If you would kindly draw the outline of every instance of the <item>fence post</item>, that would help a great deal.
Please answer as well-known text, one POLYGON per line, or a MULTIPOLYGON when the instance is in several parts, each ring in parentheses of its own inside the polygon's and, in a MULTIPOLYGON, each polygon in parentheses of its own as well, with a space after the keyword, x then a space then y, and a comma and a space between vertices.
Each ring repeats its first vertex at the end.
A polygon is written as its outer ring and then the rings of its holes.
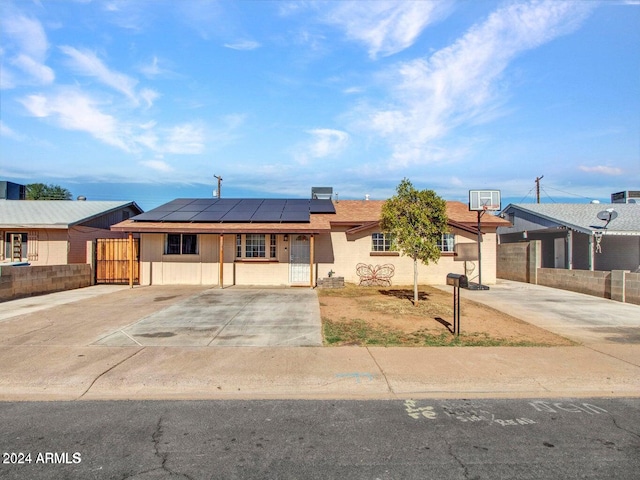
POLYGON ((611 299, 620 302, 625 303, 626 299, 626 294, 625 275, 630 271, 620 270, 611 270, 611 299))
POLYGON ((538 270, 541 266, 541 240, 529 240, 528 257, 528 266, 529 274, 528 283, 533 284, 538 284, 538 270))

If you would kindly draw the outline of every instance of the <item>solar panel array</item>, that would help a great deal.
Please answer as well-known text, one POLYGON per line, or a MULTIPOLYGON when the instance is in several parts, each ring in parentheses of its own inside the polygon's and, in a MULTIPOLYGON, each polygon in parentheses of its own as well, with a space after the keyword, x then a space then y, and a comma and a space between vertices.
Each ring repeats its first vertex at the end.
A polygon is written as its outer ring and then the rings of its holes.
POLYGON ((335 213, 335 208, 331 200, 314 199, 213 199, 177 199, 131 218, 136 221, 171 222, 242 223, 298 223, 310 221, 310 214, 319 213, 335 213))

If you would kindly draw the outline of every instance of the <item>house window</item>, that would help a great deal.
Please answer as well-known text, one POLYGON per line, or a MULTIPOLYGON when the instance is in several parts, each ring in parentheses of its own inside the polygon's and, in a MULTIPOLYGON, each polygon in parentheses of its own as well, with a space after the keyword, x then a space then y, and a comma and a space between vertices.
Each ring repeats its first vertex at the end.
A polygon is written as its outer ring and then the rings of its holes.
POLYGON ((189 255, 198 255, 198 236, 195 234, 167 234, 165 246, 165 254, 170 255, 178 255, 182 254, 189 255))
POLYGON ((265 258, 266 254, 265 247, 265 235, 259 234, 247 234, 245 237, 245 258, 265 258))
POLYGON ((437 245, 441 252, 446 253, 453 253, 455 245, 455 235, 451 233, 446 233, 441 235, 440 239, 437 245))
POLYGON ((393 237, 391 234, 379 233, 372 233, 372 251, 377 252, 393 251, 393 237))
POLYGON ((277 234, 270 234, 269 236, 262 234, 248 234, 242 235, 238 234, 236 237, 236 258, 267 258, 267 241, 268 239, 269 253, 269 259, 277 259, 277 234))
POLYGON ((7 232, 5 238, 5 259, 18 262, 28 260, 28 242, 29 236, 27 233, 19 232, 7 232))

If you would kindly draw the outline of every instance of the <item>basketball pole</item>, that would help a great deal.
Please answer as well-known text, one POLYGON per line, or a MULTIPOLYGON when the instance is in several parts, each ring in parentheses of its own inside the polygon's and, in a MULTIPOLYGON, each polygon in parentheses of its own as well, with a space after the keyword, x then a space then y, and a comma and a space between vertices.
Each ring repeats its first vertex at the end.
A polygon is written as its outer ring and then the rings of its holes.
POLYGON ((482 256, 481 252, 482 244, 481 218, 487 211, 487 207, 485 205, 482 211, 478 210, 477 214, 478 246, 478 284, 476 290, 489 290, 489 287, 482 284, 482 256))
POLYGON ((477 210, 477 218, 478 240, 478 265, 479 271, 478 282, 479 288, 482 288, 482 272, 481 249, 482 238, 481 229, 481 217, 484 212, 477 210))

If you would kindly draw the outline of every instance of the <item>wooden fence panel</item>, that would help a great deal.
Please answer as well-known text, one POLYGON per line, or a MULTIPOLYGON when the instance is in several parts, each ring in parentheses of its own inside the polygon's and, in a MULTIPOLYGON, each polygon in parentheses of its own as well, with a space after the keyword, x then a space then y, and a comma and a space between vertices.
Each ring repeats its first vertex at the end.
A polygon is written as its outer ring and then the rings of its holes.
MULTIPOLYGON (((130 248, 128 239, 97 239, 95 251, 96 253, 96 284, 128 284, 130 272, 130 248)), ((139 284, 139 239, 133 239, 133 270, 134 284, 139 284)))

